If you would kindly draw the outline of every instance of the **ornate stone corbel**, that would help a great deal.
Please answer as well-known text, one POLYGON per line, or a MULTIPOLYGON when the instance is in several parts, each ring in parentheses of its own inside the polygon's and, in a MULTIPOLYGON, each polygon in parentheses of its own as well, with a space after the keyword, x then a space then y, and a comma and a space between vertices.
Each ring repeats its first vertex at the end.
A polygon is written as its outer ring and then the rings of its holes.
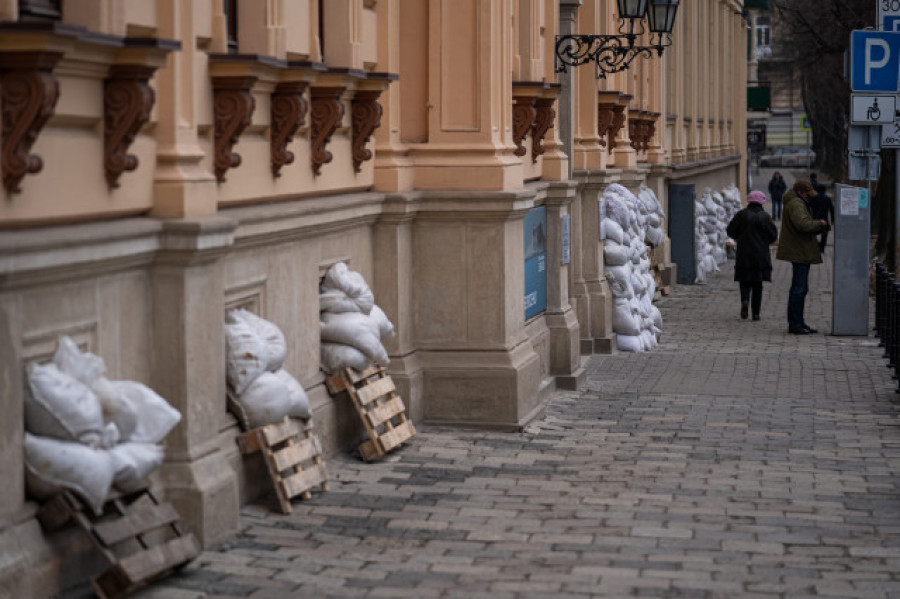
POLYGON ((225 181, 225 173, 231 168, 238 167, 241 163, 240 155, 231 151, 237 142, 242 131, 250 124, 255 102, 250 90, 257 78, 253 76, 221 76, 212 78, 214 97, 214 135, 215 155, 214 159, 216 179, 220 182, 225 181))
POLYGON ((376 101, 381 94, 381 90, 359 90, 354 96, 352 103, 352 155, 354 172, 360 172, 362 162, 372 158, 372 152, 364 147, 374 130, 380 126, 380 119, 382 115, 382 106, 376 101))
POLYGON ((517 96, 514 98, 513 113, 513 142, 516 147, 514 154, 517 156, 524 156, 527 151, 523 143, 525 136, 532 127, 537 112, 535 108, 535 98, 531 96, 517 96))
POLYGON ((8 52, 0 54, 0 112, 2 116, 2 158, 0 164, 4 186, 8 193, 21 192, 20 183, 26 174, 34 174, 41 171, 43 164, 41 157, 29 153, 42 128, 53 114, 59 95, 59 84, 51 72, 63 54, 57 52, 24 51, 20 52, 8 52))
POLYGON ((273 176, 279 177, 282 166, 293 163, 295 155, 286 149, 292 139, 298 128, 302 125, 308 109, 308 103, 302 95, 308 84, 304 82, 282 82, 277 85, 271 97, 271 165, 273 176))
POLYGON ((104 84, 104 165, 107 183, 112 188, 119 187, 119 179, 123 171, 134 171, 138 165, 138 158, 127 151, 140 129, 149 119, 156 95, 148 82, 157 67, 142 65, 113 65, 104 84))
POLYGON ((610 103, 598 103, 598 134, 600 137, 600 147, 606 147, 608 143, 607 139, 613 122, 614 114, 614 104, 610 103))
POLYGON ((543 139, 549 129, 555 120, 556 113, 553 107, 556 98, 548 97, 546 98, 537 98, 535 104, 536 110, 536 114, 534 122, 532 126, 532 159, 535 163, 538 157, 544 153, 543 139))
POLYGON ((650 113, 647 120, 646 124, 647 128, 645 139, 645 145, 644 147, 645 151, 649 149, 651 140, 652 140, 656 132, 656 124, 659 117, 661 113, 650 113))
POLYGON ((321 166, 330 162, 334 156, 326 148, 331 136, 340 124, 345 112, 341 97, 344 91, 344 87, 311 87, 311 164, 314 174, 318 176, 321 170, 321 166))
POLYGON ((613 118, 609 130, 608 137, 609 141, 608 148, 609 154, 613 151, 617 145, 616 138, 620 129, 624 126, 626 119, 625 106, 620 104, 613 105, 613 118))
POLYGON ((629 137, 631 147, 637 151, 641 151, 643 143, 643 118, 641 114, 637 112, 631 112, 628 119, 629 137))

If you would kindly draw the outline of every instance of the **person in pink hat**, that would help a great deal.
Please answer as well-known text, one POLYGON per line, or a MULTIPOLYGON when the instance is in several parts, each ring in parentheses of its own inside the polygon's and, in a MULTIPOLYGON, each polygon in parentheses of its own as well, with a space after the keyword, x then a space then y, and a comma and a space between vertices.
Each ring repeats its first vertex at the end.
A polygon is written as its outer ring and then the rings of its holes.
POLYGON ((751 191, 747 197, 747 207, 739 211, 728 224, 726 231, 729 237, 735 240, 737 247, 736 251, 734 280, 739 282, 741 303, 740 316, 743 320, 748 318, 748 310, 752 310, 752 321, 760 321, 763 281, 771 281, 772 266, 769 246, 778 239, 777 229, 770 216, 763 208, 766 201, 766 195, 760 191, 751 191))

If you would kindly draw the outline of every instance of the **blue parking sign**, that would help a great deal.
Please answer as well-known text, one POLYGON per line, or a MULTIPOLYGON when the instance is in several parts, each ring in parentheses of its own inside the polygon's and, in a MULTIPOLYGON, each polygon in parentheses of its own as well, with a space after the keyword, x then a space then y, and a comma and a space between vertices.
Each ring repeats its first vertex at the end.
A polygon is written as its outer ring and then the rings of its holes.
POLYGON ((896 93, 900 87, 900 32, 865 30, 856 30, 851 32, 851 90, 857 92, 883 92, 896 93))

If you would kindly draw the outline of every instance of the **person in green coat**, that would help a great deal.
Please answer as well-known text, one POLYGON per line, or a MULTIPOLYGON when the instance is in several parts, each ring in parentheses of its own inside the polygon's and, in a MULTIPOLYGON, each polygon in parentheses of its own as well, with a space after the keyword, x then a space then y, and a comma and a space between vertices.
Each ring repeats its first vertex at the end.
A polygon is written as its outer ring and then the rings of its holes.
POLYGON ((806 324, 804 317, 805 299, 808 292, 808 281, 810 265, 823 263, 818 243, 817 234, 831 229, 826 221, 813 219, 810 199, 817 195, 810 182, 805 180, 798 180, 783 198, 782 230, 775 259, 792 262, 792 278, 787 307, 788 329, 789 334, 812 334, 818 332, 806 324))

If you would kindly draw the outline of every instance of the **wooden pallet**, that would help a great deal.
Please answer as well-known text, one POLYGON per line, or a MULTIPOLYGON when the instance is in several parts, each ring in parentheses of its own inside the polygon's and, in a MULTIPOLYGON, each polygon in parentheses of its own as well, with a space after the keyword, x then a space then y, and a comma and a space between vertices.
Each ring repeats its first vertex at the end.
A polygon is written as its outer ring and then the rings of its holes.
POLYGON ((199 554, 200 546, 193 533, 183 533, 179 525, 179 515, 171 503, 159 501, 148 487, 126 494, 114 494, 104 505, 102 514, 98 516, 73 492, 65 491, 55 496, 42 507, 38 517, 45 530, 54 530, 72 520, 88 534, 95 546, 104 556, 111 567, 98 576, 91 578, 90 583, 95 593, 102 599, 109 599, 121 597, 183 566, 199 554))
POLYGON ((310 490, 317 485, 324 491, 328 491, 327 472, 322 454, 321 444, 311 425, 287 416, 283 421, 256 428, 238 436, 237 441, 243 454, 251 454, 261 450, 272 479, 280 507, 283 513, 288 514, 292 512, 291 499, 299 495, 303 499, 309 499, 311 495, 310 490))
POLYGON ((367 432, 369 438, 359 446, 360 455, 366 461, 371 461, 384 455, 414 436, 416 432, 412 422, 407 419, 405 406, 401 398, 396 392, 396 387, 384 367, 372 367, 362 371, 348 368, 326 379, 326 385, 330 393, 334 395, 346 391, 358 413, 367 432))

